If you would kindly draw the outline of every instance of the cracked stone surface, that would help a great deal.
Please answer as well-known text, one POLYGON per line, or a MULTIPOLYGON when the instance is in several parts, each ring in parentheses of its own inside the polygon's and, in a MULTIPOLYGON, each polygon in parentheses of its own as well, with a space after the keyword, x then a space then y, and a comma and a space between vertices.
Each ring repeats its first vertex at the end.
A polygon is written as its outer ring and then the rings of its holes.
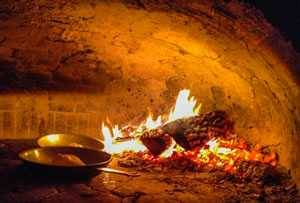
MULTIPOLYGON (((299 58, 293 49, 263 17, 260 12, 232 1, 219 1, 201 0, 190 1, 178 0, 174 1, 166 0, 154 1, 150 0, 82 1, 78 0, 66 1, 57 0, 53 1, 15 1, 3 0, 0 7, 0 138, 33 138, 45 133, 64 132, 87 134, 100 137, 99 125, 108 117, 114 123, 124 124, 139 121, 151 111, 156 115, 168 112, 179 90, 183 88, 190 88, 192 93, 203 105, 203 111, 218 109, 226 110, 236 122, 237 134, 245 137, 252 142, 273 146, 280 156, 280 162, 290 169, 299 182, 300 154, 299 141, 300 123, 298 71, 300 66, 299 58)), ((143 196, 146 200, 151 197, 143 196)))

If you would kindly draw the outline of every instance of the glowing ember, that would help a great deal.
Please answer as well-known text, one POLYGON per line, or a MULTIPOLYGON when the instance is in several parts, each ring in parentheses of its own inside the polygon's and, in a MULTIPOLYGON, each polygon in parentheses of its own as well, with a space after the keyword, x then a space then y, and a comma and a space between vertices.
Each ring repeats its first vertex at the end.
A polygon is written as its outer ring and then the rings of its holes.
MULTIPOLYGON (((144 123, 143 121, 135 131, 131 132, 132 139, 120 142, 116 142, 118 138, 124 138, 121 128, 120 130, 117 124, 110 130, 103 122, 102 127, 102 135, 103 133, 105 147, 104 150, 109 153, 116 154, 121 153, 127 151, 138 152, 145 151, 146 147, 138 140, 138 136, 144 131, 154 129, 159 127, 166 123, 170 122, 174 120, 193 116, 198 115, 199 111, 200 111, 201 105, 197 105, 197 103, 194 97, 189 98, 190 90, 183 89, 179 93, 176 102, 175 107, 172 108, 168 117, 168 120, 164 122, 162 120, 162 116, 158 116, 156 120, 153 120, 151 113, 148 117, 144 123)), ((172 145, 160 156, 165 157, 170 156, 175 149, 176 144, 174 139, 172 145)))
POLYGON ((182 160, 182 159, 186 160, 198 167, 208 167, 212 169, 222 169, 228 172, 232 172, 236 171, 238 164, 244 161, 255 161, 275 166, 278 162, 276 153, 263 153, 262 148, 258 145, 252 148, 242 139, 238 139, 234 134, 230 137, 212 137, 200 147, 190 150, 185 150, 177 144, 173 138, 171 138, 171 144, 157 157, 150 154, 140 139, 144 132, 150 132, 153 130, 159 130, 160 127, 175 120, 185 118, 196 116, 198 115, 202 105, 198 105, 194 97, 190 97, 190 90, 181 90, 177 98, 175 106, 171 110, 165 121, 163 120, 164 116, 158 116, 155 121, 150 113, 147 119, 135 128, 133 127, 128 127, 121 129, 116 124, 114 127, 110 128, 103 123, 102 126, 102 132, 104 139, 105 151, 112 154, 120 154, 124 152, 142 153, 142 158, 146 161, 160 164, 168 162, 166 161, 182 160))
POLYGON ((167 164, 171 161, 179 160, 180 163, 184 163, 188 160, 196 167, 214 169, 221 169, 225 171, 230 173, 234 173, 241 162, 246 161, 256 161, 261 163, 268 164, 274 166, 277 164, 277 155, 273 153, 266 154, 261 152, 256 149, 252 149, 241 140, 238 141, 234 139, 228 140, 222 140, 212 139, 207 142, 204 147, 199 149, 195 149, 190 151, 186 151, 181 148, 172 147, 164 152, 168 152, 162 156, 158 157, 154 157, 153 155, 145 154, 143 157, 146 162, 155 163, 159 165, 167 164), (262 159, 257 159, 258 156, 262 159), (244 148, 240 148, 241 145, 244 148))
POLYGON ((176 141, 175 143, 174 139, 172 139, 172 142, 169 148, 164 151, 160 156, 160 157, 165 158, 170 157, 175 151, 176 153, 176 141))

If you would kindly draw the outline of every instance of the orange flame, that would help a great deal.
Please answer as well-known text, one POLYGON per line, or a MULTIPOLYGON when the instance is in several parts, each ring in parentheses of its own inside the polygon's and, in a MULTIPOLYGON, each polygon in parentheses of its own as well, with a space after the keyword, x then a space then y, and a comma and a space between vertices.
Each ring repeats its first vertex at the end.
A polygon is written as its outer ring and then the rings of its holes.
POLYGON ((126 141, 118 142, 115 139, 119 137, 123 137, 121 131, 117 125, 113 128, 112 133, 111 131, 103 122, 102 124, 102 132, 104 139, 104 151, 105 151, 112 154, 118 154, 126 151, 137 152, 141 152, 146 151, 146 147, 141 143, 139 139, 131 139, 126 141))
POLYGON ((206 148, 205 146, 198 151, 196 158, 192 158, 195 162, 199 164, 203 163, 210 164, 218 168, 222 167, 225 171, 230 172, 235 172, 237 163, 244 161, 256 161, 274 166, 277 164, 277 157, 276 153, 265 154, 261 152, 261 148, 256 148, 252 149, 246 144, 245 144, 243 139, 237 140, 229 140, 217 139, 213 138, 206 143, 206 148))
MULTIPOLYGON (((174 159, 184 157, 189 159, 197 165, 201 165, 205 164, 213 168, 222 168, 228 172, 233 172, 236 170, 237 164, 242 161, 257 161, 275 166, 278 162, 276 153, 263 153, 260 146, 256 146, 253 148, 246 144, 245 140, 234 138, 230 139, 212 138, 201 148, 195 149, 190 151, 186 151, 178 145, 176 143, 173 139, 171 144, 159 157, 155 157, 149 154, 144 153, 143 159, 157 162, 169 158, 174 159)), ((198 115, 201 107, 201 105, 197 105, 197 102, 194 97, 190 97, 190 90, 184 89, 179 92, 175 105, 170 111, 169 115, 167 116, 167 120, 163 120, 164 116, 158 116, 156 121, 151 114, 147 118, 147 119, 129 133, 129 137, 125 136, 121 128, 117 125, 111 128, 102 123, 102 132, 104 139, 105 151, 112 154, 118 154, 126 151, 135 152, 146 152, 147 148, 142 143, 139 138, 145 131, 155 129, 167 123, 175 120, 198 115), (120 141, 118 141, 119 138, 127 138, 120 141)))
POLYGON ((145 126, 147 130, 148 129, 149 130, 154 129, 162 125, 162 119, 160 115, 157 119, 158 120, 153 120, 151 113, 146 120, 145 126))
POLYGON ((180 91, 175 104, 175 107, 171 109, 167 122, 170 122, 179 119, 194 116, 198 115, 201 107, 201 104, 197 106, 197 101, 192 96, 189 100, 190 90, 185 89, 180 91))
MULTIPOLYGON (((137 138, 143 131, 149 130, 157 128, 162 125, 175 120, 192 116, 198 115, 201 107, 201 105, 197 105, 197 102, 194 97, 189 98, 190 94, 190 90, 185 89, 180 91, 176 100, 175 106, 171 110, 168 116, 168 120, 164 121, 162 120, 162 116, 158 116, 156 120, 154 120, 151 114, 147 117, 146 121, 142 122, 136 130, 132 134, 137 136, 133 136, 133 138, 137 138)), ((127 151, 131 151, 138 152, 146 150, 145 146, 137 139, 132 139, 120 142, 115 141, 118 138, 123 138, 121 129, 116 124, 112 129, 112 130, 103 123, 102 126, 102 132, 104 139, 105 151, 113 154, 120 153, 127 151)), ((172 144, 160 157, 167 157, 171 155, 175 151, 179 150, 179 148, 176 144, 174 140, 172 144)))

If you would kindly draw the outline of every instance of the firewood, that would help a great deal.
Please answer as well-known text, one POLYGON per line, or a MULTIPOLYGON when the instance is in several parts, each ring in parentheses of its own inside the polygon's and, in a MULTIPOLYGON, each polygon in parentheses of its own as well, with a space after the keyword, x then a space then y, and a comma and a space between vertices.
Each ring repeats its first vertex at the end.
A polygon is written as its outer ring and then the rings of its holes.
POLYGON ((162 132, 171 135, 174 139, 179 145, 187 150, 189 150, 202 145, 206 143, 209 139, 221 137, 226 137, 233 132, 233 124, 230 120, 227 114, 223 111, 213 111, 208 113, 184 119, 180 119, 173 122, 168 123, 161 127, 162 132))
POLYGON ((142 142, 152 154, 156 156, 160 154, 168 148, 171 144, 171 136, 163 132, 159 129, 152 129, 154 130, 146 131, 140 138, 140 139, 142 142))
POLYGON ((178 145, 179 145, 187 150, 190 150, 196 147, 200 147, 204 145, 208 140, 214 137, 225 137, 232 132, 233 126, 227 115, 224 111, 215 111, 197 116, 187 118, 183 119, 179 119, 172 122, 168 123, 161 127, 150 131, 146 131, 140 138, 143 143, 153 155, 158 155, 168 148, 171 142, 170 136, 176 141, 178 145))

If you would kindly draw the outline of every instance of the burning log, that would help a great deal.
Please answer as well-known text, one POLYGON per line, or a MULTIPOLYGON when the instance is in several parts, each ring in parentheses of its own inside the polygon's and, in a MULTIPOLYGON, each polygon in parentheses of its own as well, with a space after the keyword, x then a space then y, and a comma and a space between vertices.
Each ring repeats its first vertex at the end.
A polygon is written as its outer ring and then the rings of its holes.
POLYGON ((152 129, 154 130, 147 131, 142 135, 140 139, 142 142, 152 154, 156 156, 160 154, 170 146, 172 142, 170 135, 167 134, 163 132, 159 129, 152 129))
POLYGON ((145 132, 141 137, 141 140, 153 155, 158 155, 164 151, 170 145, 171 141, 169 135, 174 138, 178 145, 179 145, 185 149, 188 150, 203 146, 206 142, 212 138, 226 137, 232 133, 233 129, 233 124, 228 117, 228 115, 223 111, 213 111, 208 113, 197 116, 187 118, 183 119, 179 119, 172 122, 166 124, 158 129, 153 130, 145 132))
POLYGON ((232 133, 233 129, 233 125, 225 111, 213 111, 208 113, 184 119, 177 120, 173 122, 169 123, 162 127, 163 132, 170 134, 179 145, 187 150, 190 150, 194 148, 199 146, 203 146, 208 140, 212 138, 225 137, 232 133))

